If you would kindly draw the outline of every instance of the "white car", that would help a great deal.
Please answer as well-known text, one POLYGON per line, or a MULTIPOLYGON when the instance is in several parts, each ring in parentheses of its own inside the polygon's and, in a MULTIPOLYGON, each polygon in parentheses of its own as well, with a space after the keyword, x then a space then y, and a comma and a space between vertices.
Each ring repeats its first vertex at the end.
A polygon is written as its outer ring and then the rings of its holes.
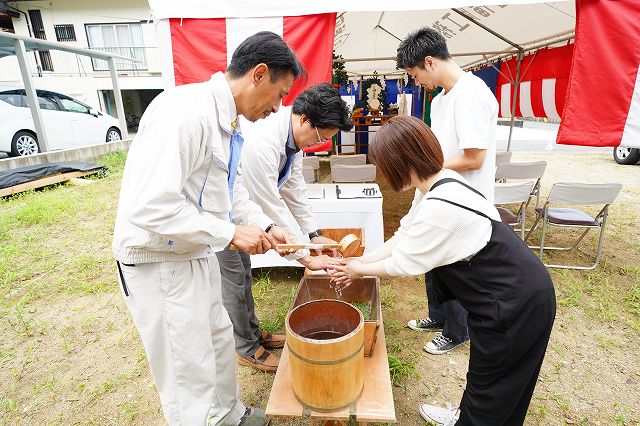
POLYGON ((640 161, 640 149, 636 148, 629 148, 627 147, 619 146, 613 148, 613 156, 615 161, 619 164, 627 165, 631 165, 635 164, 640 161))
MULTIPOLYGON (((57 150, 78 147, 112 141, 121 139, 120 123, 117 119, 102 113, 77 100, 65 95, 45 90, 36 90, 50 150, 57 150)), ((0 86, 0 152, 5 151, 11 156, 22 156, 35 154, 41 151, 37 138, 34 124, 24 88, 0 86)))

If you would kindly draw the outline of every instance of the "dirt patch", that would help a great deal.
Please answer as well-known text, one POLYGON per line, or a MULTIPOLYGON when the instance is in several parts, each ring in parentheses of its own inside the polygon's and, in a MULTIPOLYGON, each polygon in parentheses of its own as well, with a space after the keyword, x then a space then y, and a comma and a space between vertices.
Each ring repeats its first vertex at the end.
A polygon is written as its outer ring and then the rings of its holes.
MULTIPOLYGON (((118 187, 117 182, 107 179, 89 186, 101 200, 78 222, 22 229, 3 243, 0 253, 20 271, 26 262, 34 262, 42 271, 15 275, 22 285, 1 295, 0 381, 0 425, 38 425, 42 424, 165 425, 141 343, 120 294, 113 265, 108 256, 118 187), (38 236, 31 253, 2 251, 32 231, 38 236), (77 286, 69 275, 87 285, 77 286), (30 284, 40 275, 36 285, 30 284)), ((624 189, 612 207, 601 267, 592 272, 552 270, 559 306, 551 341, 525 425, 583 424, 587 425, 640 424, 640 239, 638 235, 640 211, 640 166, 620 166, 605 154, 515 153, 513 161, 547 160, 549 164, 543 183, 543 200, 554 181, 623 182, 624 189)), ((406 362, 413 360, 420 378, 409 378, 393 389, 398 425, 422 425, 417 409, 420 402, 457 405, 464 389, 469 346, 441 356, 428 355, 421 349, 431 336, 410 331, 405 325, 408 320, 426 316, 426 301, 422 276, 383 280, 383 311, 389 353, 406 362)), ((300 270, 281 268, 272 270, 269 283, 259 283, 258 311, 261 318, 277 324, 300 277, 300 270)), ((274 376, 241 367, 237 369, 243 401, 251 405, 265 407, 274 376)), ((385 238, 390 237, 410 205, 413 193, 392 194, 381 180, 384 199, 385 238)), ((573 260, 588 261, 595 242, 591 237, 573 260)), ((272 425, 304 425, 309 421, 273 420, 272 425)), ((85 197, 80 196, 77 207, 82 210, 85 197)), ((260 278, 266 271, 254 270, 254 277, 260 278)), ((74 190, 86 195, 87 187, 74 190)))

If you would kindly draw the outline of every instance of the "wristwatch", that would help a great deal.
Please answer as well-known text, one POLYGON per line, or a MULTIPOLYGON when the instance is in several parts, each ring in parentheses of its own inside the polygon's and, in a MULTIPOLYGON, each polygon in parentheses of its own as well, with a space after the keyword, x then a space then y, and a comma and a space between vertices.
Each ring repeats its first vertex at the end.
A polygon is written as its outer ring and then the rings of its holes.
POLYGON ((277 226, 279 226, 275 223, 272 223, 265 228, 265 233, 268 233, 271 229, 272 227, 277 226))
POLYGON ((323 235, 322 231, 321 231, 318 229, 308 234, 310 240, 316 237, 322 236, 323 235))

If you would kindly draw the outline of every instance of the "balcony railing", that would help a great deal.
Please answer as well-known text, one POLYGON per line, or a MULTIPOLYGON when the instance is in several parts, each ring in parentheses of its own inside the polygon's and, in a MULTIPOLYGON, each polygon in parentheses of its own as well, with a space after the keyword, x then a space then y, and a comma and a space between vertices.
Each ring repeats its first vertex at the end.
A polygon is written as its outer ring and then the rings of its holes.
MULTIPOLYGON (((62 51, 46 51, 44 63, 42 53, 28 55, 33 75, 37 76, 48 75, 81 76, 90 76, 103 75, 109 70, 107 61, 62 51)), ((151 74, 159 74, 161 71, 158 59, 157 47, 114 47, 110 48, 92 48, 92 49, 133 58, 141 62, 133 62, 115 59, 115 66, 118 71, 126 71, 134 75, 145 76, 151 74)))
MULTIPOLYGON (((147 56, 145 47, 104 47, 102 48, 93 48, 93 49, 122 56, 133 58, 141 62, 124 61, 115 59, 116 70, 147 70, 147 56)), ((92 58, 94 71, 108 71, 108 61, 92 58)))

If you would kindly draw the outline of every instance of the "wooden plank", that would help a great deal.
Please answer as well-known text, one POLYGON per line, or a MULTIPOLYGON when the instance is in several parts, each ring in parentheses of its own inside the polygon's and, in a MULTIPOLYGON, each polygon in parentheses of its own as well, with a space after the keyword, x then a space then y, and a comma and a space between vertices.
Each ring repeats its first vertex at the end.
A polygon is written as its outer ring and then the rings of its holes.
POLYGON ((357 404, 356 411, 356 419, 360 422, 396 422, 395 412, 391 382, 388 363, 388 359, 383 321, 381 316, 373 356, 371 357, 365 357, 364 386, 363 393, 357 404))
POLYGON ((6 196, 33 189, 35 189, 54 184, 89 175, 97 172, 101 169, 86 171, 76 171, 58 174, 45 177, 32 181, 6 188, 0 189, 0 196, 6 196))
POLYGON ((364 340, 365 356, 369 358, 372 354, 376 340, 375 338, 377 329, 380 326, 377 322, 365 321, 364 326, 364 340))
POLYGON ((309 417, 313 420, 348 420, 351 413, 355 415, 358 422, 396 422, 391 382, 389 372, 385 337, 382 318, 378 329, 376 346, 372 357, 364 357, 364 387, 363 392, 356 405, 355 414, 348 409, 336 412, 326 413, 311 411, 305 411, 293 392, 289 362, 289 353, 287 345, 283 350, 279 366, 275 377, 266 409, 267 415, 274 417, 309 417))

